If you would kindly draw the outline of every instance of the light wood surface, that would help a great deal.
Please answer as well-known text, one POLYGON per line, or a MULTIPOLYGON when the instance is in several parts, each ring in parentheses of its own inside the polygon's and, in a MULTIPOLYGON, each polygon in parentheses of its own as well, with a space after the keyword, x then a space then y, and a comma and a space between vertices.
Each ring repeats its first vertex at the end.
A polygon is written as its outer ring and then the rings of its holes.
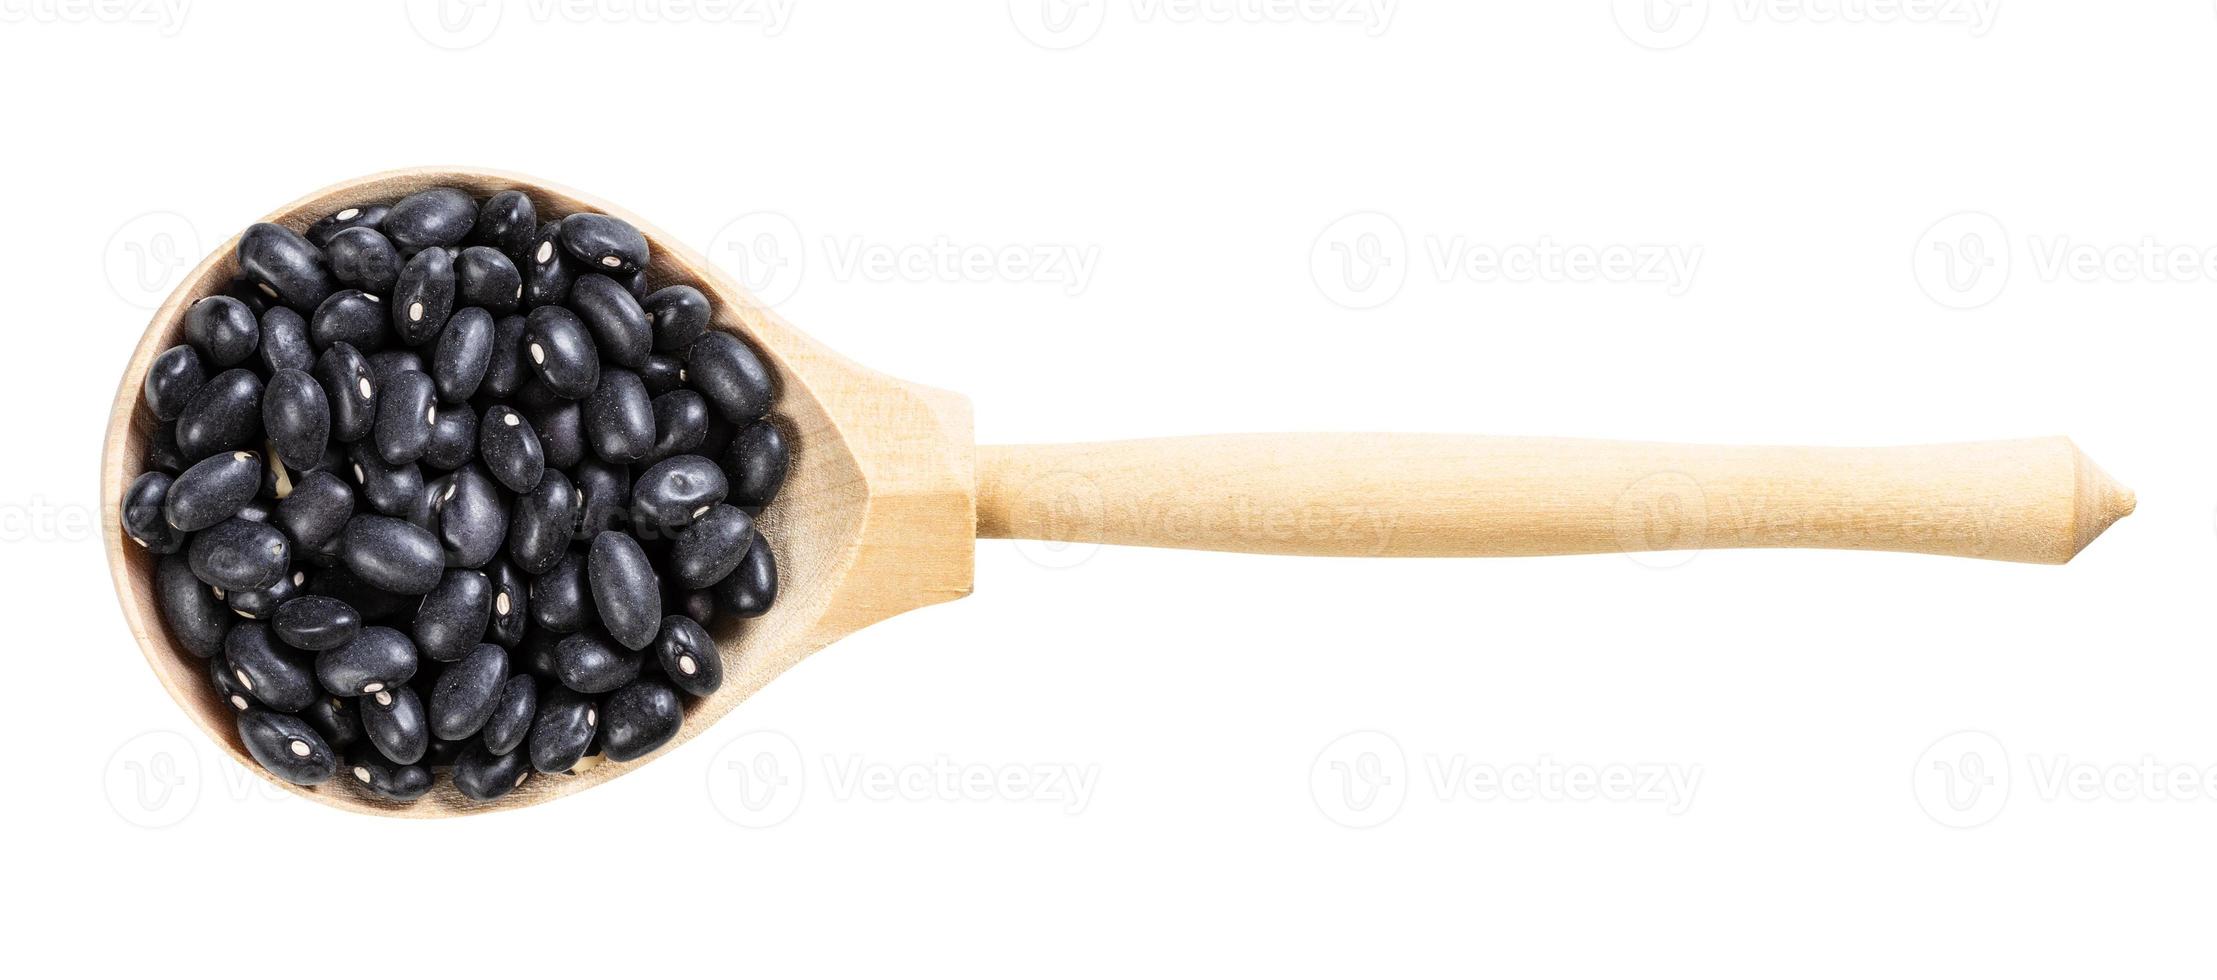
POLYGON ((2134 506, 2133 497, 2063 438, 1873 449, 1712 446, 1419 434, 1211 435, 1084 444, 979 447, 977 459, 979 536, 1299 555, 1380 556, 1517 556, 1749 547, 1792 547, 1895 551, 2061 564, 2134 506))
POLYGON ((2132 498, 2062 439, 1872 450, 1704 447, 1458 436, 1345 434, 1230 436, 1057 446, 974 447, 969 404, 961 396, 879 375, 821 346, 769 311, 703 257, 622 209, 532 177, 478 168, 442 167, 388 172, 342 182, 295 201, 264 219, 298 229, 343 207, 387 202, 432 185, 460 186, 479 196, 510 188, 528 192, 543 219, 585 209, 620 216, 640 227, 654 249, 650 283, 693 282, 715 302, 717 327, 748 337, 780 376, 776 413, 791 423, 793 463, 787 485, 759 523, 779 558, 782 594, 767 616, 716 631, 728 669, 721 691, 689 709, 682 731, 665 749, 628 763, 600 763, 570 775, 537 775, 495 803, 471 804, 442 777, 431 795, 407 807, 376 802, 335 781, 309 789, 274 780, 243 752, 231 711, 208 686, 205 663, 169 641, 154 603, 154 560, 121 532, 121 493, 142 470, 152 421, 139 396, 151 358, 180 341, 183 312, 194 299, 220 291, 235 272, 235 236, 194 269, 154 317, 118 384, 102 459, 103 529, 114 584, 131 632, 156 675, 187 714, 249 771, 316 802, 365 813, 435 818, 523 807, 601 784, 702 733, 743 699, 812 652, 875 621, 970 592, 975 537, 989 536, 1313 555, 1523 555, 1700 547, 1819 547, 1899 550, 2039 562, 2064 562, 2132 506, 2132 498))

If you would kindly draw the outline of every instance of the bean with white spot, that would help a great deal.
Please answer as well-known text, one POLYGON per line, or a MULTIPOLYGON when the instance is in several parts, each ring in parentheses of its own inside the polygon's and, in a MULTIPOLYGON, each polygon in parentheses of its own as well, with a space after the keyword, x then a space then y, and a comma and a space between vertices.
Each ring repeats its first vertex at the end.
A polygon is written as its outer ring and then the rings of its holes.
POLYGON ((412 687, 403 686, 379 691, 357 698, 362 725, 369 743, 390 761, 404 765, 416 763, 423 758, 429 746, 430 736, 428 722, 420 697, 412 687))
POLYGON ((337 773, 338 761, 336 754, 315 729, 305 721, 291 714, 251 707, 241 712, 236 722, 240 739, 252 757, 272 774, 297 785, 315 785, 331 779, 337 773))
POLYGON ((723 678, 723 667, 720 653, 711 635, 695 620, 683 614, 664 617, 653 651, 664 676, 682 692, 697 697, 705 697, 719 688, 723 678))

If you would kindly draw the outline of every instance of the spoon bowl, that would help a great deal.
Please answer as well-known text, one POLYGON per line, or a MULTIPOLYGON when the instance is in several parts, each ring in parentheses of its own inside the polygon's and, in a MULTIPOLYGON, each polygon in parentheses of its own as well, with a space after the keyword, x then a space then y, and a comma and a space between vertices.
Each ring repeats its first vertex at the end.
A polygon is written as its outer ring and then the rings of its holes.
POLYGON ((714 694, 688 707, 679 735, 654 753, 624 763, 598 762, 567 776, 534 775, 512 793, 487 803, 472 802, 442 777, 428 796, 405 805, 373 800, 342 785, 344 778, 305 788, 270 776, 244 749, 231 710, 207 685, 206 662, 173 643, 161 623, 153 586, 157 557, 129 544, 121 526, 121 494, 143 471, 154 420, 139 396, 151 359, 181 341, 186 309, 198 298, 221 292, 236 273, 236 235, 195 267, 154 315, 122 376, 112 408, 102 459, 103 525, 110 568, 127 623, 154 672, 187 714, 240 764, 291 792, 344 810, 412 817, 439 817, 529 806, 598 785, 648 762, 704 730, 752 693, 810 653, 862 627, 899 613, 968 594, 972 584, 975 509, 970 408, 958 395, 892 379, 831 352, 776 316, 706 259, 641 219, 613 205, 535 178, 487 169, 442 167, 392 171, 340 182, 297 200, 261 219, 302 232, 315 220, 346 207, 391 201, 436 185, 459 187, 479 197, 514 188, 529 195, 543 221, 586 210, 631 221, 651 244, 650 285, 684 282, 703 290, 715 308, 713 327, 746 337, 778 377, 774 414, 788 423, 792 460, 785 485, 757 522, 779 561, 779 598, 764 616, 711 628, 725 658, 726 680, 714 694))

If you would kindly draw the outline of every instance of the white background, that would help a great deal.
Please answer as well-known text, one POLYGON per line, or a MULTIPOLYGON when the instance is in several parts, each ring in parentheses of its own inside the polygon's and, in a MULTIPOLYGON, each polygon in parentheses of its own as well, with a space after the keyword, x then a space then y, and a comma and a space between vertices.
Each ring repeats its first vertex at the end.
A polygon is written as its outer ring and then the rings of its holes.
POLYGON ((2115 973, 2206 968, 2217 818, 2210 623, 2217 428, 2209 387, 2217 217, 2207 113, 2217 16, 2210 3, 1678 3, 1289 5, 1098 0, 554 6, 535 0, 360 5, 194 1, 178 13, 0 2, 7 359, 0 364, 10 744, 12 953, 151 968, 510 969, 541 955, 570 970, 783 974, 1477 973, 2115 973), (618 201, 752 277, 801 328, 876 368, 971 395, 984 442, 1259 430, 1421 430, 1857 446, 2067 433, 2140 496, 2140 510, 2064 568, 1846 552, 1743 552, 1509 560, 1320 560, 1107 549, 1089 555, 980 544, 975 596, 865 630, 791 671, 700 739, 614 784, 540 808, 456 822, 377 821, 286 797, 228 763, 156 686, 119 619, 95 527, 97 446, 113 384, 153 305, 198 252, 296 195, 353 174, 428 162, 525 170, 618 201), (1541 248, 1693 258, 1687 278, 1441 269, 1438 257, 1541 248), (1092 257, 1084 280, 1012 262, 975 274, 929 261, 937 245, 965 254, 1092 257), (1684 791, 1556 793, 1517 781, 1547 771, 1604 779, 1678 776, 1684 791), (1034 780, 979 798, 932 782, 939 771, 1034 780), (731 244, 781 248, 787 264, 739 269, 731 244), (912 262, 886 275, 848 260, 875 253, 912 262), (904 780, 890 796, 853 781, 863 771, 904 780), (1474 790, 1472 772, 1525 789, 1474 790))

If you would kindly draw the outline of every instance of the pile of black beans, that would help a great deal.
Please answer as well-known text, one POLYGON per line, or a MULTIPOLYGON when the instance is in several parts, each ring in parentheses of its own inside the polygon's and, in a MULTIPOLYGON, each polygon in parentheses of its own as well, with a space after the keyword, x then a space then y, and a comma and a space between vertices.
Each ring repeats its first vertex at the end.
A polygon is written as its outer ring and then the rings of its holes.
POLYGON ((589 759, 632 760, 676 735, 687 704, 718 689, 724 668, 709 625, 766 613, 777 593, 776 561, 754 522, 786 477, 789 443, 771 409, 775 380, 760 356, 735 334, 714 328, 708 297, 687 283, 648 286, 649 243, 625 220, 586 212, 543 222, 532 198, 514 189, 479 199, 445 186, 334 212, 300 232, 260 223, 243 233, 230 288, 189 307, 180 344, 155 357, 142 390, 153 449, 121 505, 126 534, 158 559, 155 582, 160 613, 175 644, 206 661, 213 694, 235 711, 242 743, 268 772, 299 785, 338 779, 372 798, 404 803, 425 796, 442 769, 469 800, 495 800, 539 773, 573 772, 589 759))

